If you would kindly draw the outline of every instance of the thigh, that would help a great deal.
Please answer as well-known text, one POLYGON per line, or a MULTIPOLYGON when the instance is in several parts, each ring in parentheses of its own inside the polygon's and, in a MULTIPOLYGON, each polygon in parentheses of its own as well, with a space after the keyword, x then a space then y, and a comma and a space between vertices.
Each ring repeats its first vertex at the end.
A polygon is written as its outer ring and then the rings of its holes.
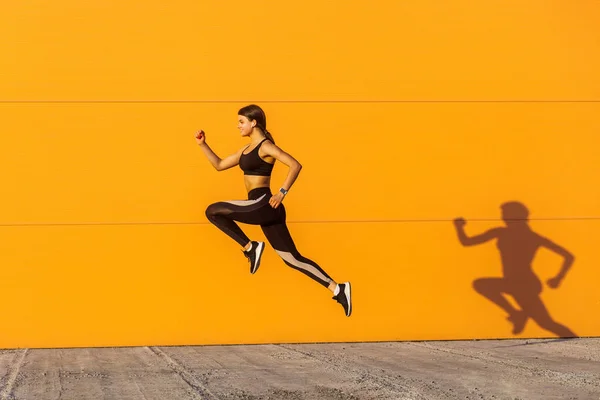
POLYGON ((285 208, 281 204, 278 208, 273 210, 276 212, 272 221, 266 224, 261 224, 261 227, 265 236, 273 248, 277 250, 289 252, 296 252, 296 247, 286 222, 285 208))
POLYGON ((513 278, 506 281, 509 282, 508 289, 511 294, 515 297, 524 298, 534 297, 539 296, 542 291, 542 285, 540 280, 535 277, 527 276, 528 275, 517 278, 513 278))
POLYGON ((207 215, 215 215, 222 216, 235 221, 247 224, 258 225, 267 224, 273 222, 277 214, 268 202, 267 195, 255 200, 241 200, 221 201, 210 205, 206 210, 207 215))
POLYGON ((476 289, 485 291, 490 290, 507 293, 508 289, 506 280, 502 278, 480 278, 473 281, 473 285, 476 289))

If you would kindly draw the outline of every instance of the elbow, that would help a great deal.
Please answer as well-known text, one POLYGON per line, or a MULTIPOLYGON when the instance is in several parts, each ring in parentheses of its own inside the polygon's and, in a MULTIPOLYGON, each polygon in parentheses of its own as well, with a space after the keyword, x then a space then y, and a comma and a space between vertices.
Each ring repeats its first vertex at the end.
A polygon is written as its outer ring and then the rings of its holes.
POLYGON ((474 245, 474 242, 470 240, 467 238, 459 238, 459 242, 460 242, 462 246, 467 247, 474 245))
POLYGON ((569 265, 573 264, 575 259, 574 255, 570 253, 567 253, 565 256, 565 262, 569 265))
POLYGON ((299 173, 302 170, 303 166, 298 162, 296 164, 296 168, 299 173))

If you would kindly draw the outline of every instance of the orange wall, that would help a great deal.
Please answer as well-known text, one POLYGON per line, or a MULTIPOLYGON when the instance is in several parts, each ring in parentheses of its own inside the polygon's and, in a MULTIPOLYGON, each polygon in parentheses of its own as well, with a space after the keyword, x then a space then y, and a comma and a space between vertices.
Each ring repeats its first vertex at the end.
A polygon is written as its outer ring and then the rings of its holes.
MULTIPOLYGON (((465 249, 458 242, 451 220, 465 216, 469 235, 500 225, 500 204, 518 199, 531 210, 531 228, 574 253, 576 261, 560 289, 545 288, 540 296, 553 317, 582 336, 600 335, 600 298, 595 287, 600 278, 597 232, 600 227, 598 185, 600 132, 600 3, 592 1, 554 2, 531 0, 526 7, 516 1, 389 2, 375 7, 365 1, 281 3, 267 2, 119 1, 25 1, 7 3, 0 18, 0 129, 0 301, 3 324, 0 347, 40 347, 489 338, 514 338, 503 312, 472 290, 473 279, 501 275, 499 252, 493 243, 465 249), (246 197, 240 169, 215 173, 194 142, 193 133, 202 127, 215 151, 223 157, 244 144, 235 128, 237 109, 251 102, 263 106, 277 143, 303 163, 304 169, 285 202, 291 231, 301 252, 319 264, 337 280, 353 282, 355 310, 348 319, 326 290, 285 265, 269 246, 258 274, 251 276, 238 245, 207 222, 203 210, 214 201, 246 197)), ((534 270, 543 282, 558 272, 562 258, 542 249, 533 261, 534 270)), ((552 337, 551 333, 530 322, 520 337, 552 337)), ((285 178, 285 167, 277 164, 271 185, 275 190, 285 178)), ((259 227, 244 227, 252 238, 262 239, 259 227)))

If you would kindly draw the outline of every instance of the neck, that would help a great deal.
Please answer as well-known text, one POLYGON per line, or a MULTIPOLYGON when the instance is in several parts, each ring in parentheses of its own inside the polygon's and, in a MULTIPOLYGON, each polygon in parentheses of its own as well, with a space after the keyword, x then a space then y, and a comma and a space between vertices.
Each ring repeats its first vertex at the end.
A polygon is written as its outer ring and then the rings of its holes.
POLYGON ((256 130, 256 129, 250 134, 250 138, 253 143, 258 142, 266 138, 266 134, 265 136, 260 130, 256 130))

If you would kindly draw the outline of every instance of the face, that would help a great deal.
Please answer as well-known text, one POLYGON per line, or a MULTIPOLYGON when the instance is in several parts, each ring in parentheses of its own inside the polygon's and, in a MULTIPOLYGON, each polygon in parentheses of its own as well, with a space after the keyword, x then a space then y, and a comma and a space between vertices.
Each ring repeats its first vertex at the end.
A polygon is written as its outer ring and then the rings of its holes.
POLYGON ((251 134, 256 123, 255 121, 251 121, 246 117, 242 115, 238 115, 238 124, 237 126, 239 130, 242 137, 245 137, 250 135, 251 134))

